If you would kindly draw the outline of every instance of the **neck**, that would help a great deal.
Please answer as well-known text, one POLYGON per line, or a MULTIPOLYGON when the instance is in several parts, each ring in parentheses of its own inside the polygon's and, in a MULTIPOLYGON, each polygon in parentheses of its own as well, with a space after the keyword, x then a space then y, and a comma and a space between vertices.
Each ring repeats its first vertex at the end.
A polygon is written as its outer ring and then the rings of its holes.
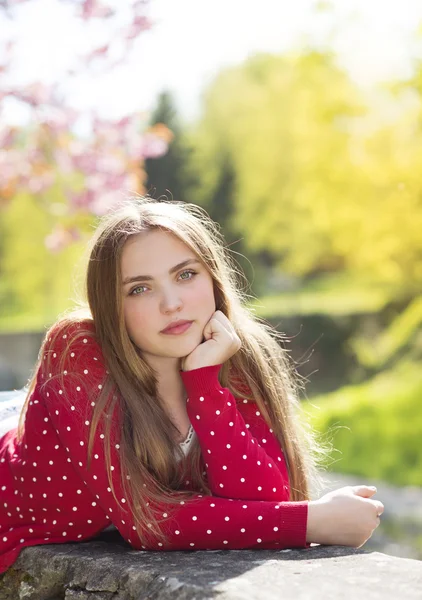
POLYGON ((154 370, 157 381, 157 390, 160 397, 168 407, 185 405, 187 394, 182 380, 180 376, 180 366, 181 360, 177 358, 157 357, 149 357, 148 361, 154 370))

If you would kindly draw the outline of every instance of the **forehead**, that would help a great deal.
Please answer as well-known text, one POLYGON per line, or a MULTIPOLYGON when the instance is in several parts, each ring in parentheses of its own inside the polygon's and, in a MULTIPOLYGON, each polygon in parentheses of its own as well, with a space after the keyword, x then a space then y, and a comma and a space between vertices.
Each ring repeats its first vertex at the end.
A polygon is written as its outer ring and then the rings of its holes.
POLYGON ((142 273, 152 275, 154 271, 167 270, 179 262, 191 258, 197 258, 194 252, 182 241, 171 233, 159 230, 153 230, 134 235, 128 239, 123 248, 121 263, 123 277, 133 274, 129 271, 133 268, 142 269, 142 273))

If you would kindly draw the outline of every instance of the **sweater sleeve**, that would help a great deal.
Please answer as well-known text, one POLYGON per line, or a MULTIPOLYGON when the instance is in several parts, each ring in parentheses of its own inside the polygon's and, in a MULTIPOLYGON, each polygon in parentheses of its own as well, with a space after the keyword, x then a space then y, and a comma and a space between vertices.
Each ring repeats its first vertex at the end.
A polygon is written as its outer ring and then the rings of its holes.
POLYGON ((217 376, 222 365, 217 365, 180 373, 189 396, 186 408, 192 424, 198 436, 207 471, 208 481, 213 494, 221 497, 264 501, 289 500, 289 481, 284 456, 276 437, 268 427, 255 404, 246 401, 238 406, 236 400, 228 389, 221 387, 217 376))
POLYGON ((92 415, 106 372, 99 346, 93 337, 82 338, 70 344, 64 365, 58 360, 69 335, 65 332, 63 336, 58 336, 56 346, 46 346, 45 352, 50 354, 53 366, 49 371, 42 371, 44 393, 48 415, 60 441, 67 451, 68 459, 94 499, 91 506, 75 506, 72 510, 82 510, 89 518, 91 510, 100 522, 109 519, 129 543, 136 549, 167 550, 269 548, 306 547, 307 502, 297 503, 233 499, 198 495, 191 500, 181 501, 176 507, 163 504, 153 507, 162 513, 161 526, 167 537, 167 541, 163 543, 151 535, 148 540, 141 540, 137 533, 134 519, 128 508, 121 481, 118 428, 113 429, 111 448, 111 474, 114 490, 113 495, 106 468, 103 420, 97 428, 92 449, 92 460, 88 465, 87 454, 89 434, 92 415))

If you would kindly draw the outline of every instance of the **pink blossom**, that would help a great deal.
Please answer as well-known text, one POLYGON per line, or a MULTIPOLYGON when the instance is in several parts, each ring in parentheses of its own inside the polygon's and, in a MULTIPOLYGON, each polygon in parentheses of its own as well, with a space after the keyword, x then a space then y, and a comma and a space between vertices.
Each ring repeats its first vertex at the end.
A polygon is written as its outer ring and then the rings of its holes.
POLYGON ((109 44, 105 44, 105 45, 95 49, 85 56, 84 59, 86 62, 90 63, 97 58, 101 57, 105 57, 107 55, 109 48, 109 44))
POLYGON ((56 253, 62 250, 76 240, 80 238, 80 234, 78 230, 74 227, 68 228, 58 225, 53 230, 45 239, 45 245, 48 250, 56 253))
POLYGON ((0 148, 6 148, 13 145, 17 137, 17 129, 13 127, 7 127, 2 131, 0 131, 0 148))
POLYGON ((150 20, 146 16, 142 15, 135 15, 132 22, 129 26, 126 31, 125 36, 127 40, 131 40, 135 38, 142 32, 150 29, 152 25, 150 20))
POLYGON ((18 99, 29 104, 34 107, 44 104, 52 101, 52 88, 40 82, 36 82, 29 85, 24 88, 10 91, 9 93, 18 99))
POLYGON ((84 0, 81 7, 81 17, 86 20, 93 18, 107 18, 113 15, 114 11, 110 7, 100 3, 98 0, 84 0))
POLYGON ((168 145, 167 141, 163 139, 152 133, 146 133, 143 137, 139 146, 139 153, 137 157, 146 159, 147 158, 158 158, 162 156, 166 153, 168 149, 168 145))

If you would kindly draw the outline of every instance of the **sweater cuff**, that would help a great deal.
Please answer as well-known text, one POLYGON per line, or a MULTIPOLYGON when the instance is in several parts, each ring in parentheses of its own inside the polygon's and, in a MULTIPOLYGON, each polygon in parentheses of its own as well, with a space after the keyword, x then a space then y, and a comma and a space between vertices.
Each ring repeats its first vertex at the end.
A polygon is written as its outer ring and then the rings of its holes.
POLYGON ((212 391, 222 389, 218 377, 219 372, 223 364, 213 365, 187 371, 180 371, 180 374, 186 389, 189 395, 203 394, 212 391))
POLYGON ((308 501, 301 501, 297 502, 291 502, 289 509, 289 523, 286 529, 286 536, 291 539, 292 547, 301 547, 303 548, 308 547, 306 541, 308 513, 308 501))

